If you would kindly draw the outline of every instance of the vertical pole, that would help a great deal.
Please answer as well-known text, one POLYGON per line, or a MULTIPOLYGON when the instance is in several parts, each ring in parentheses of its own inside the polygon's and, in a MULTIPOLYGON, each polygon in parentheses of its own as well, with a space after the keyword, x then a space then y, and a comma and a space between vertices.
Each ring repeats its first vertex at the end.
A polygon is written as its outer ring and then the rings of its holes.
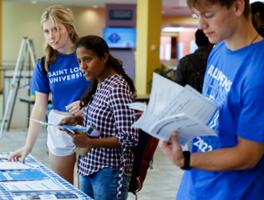
POLYGON ((4 108, 5 108, 4 114, 2 120, 2 122, 0 130, 0 139, 2 136, 3 132, 6 128, 6 124, 9 124, 9 121, 11 121, 10 116, 12 110, 11 105, 13 106, 14 97, 15 93, 14 93, 16 89, 17 85, 17 78, 20 78, 19 75, 20 68, 23 63, 21 62, 23 58, 23 54, 25 50, 26 42, 26 38, 23 38, 19 51, 18 57, 15 68, 13 76, 11 83, 9 92, 7 100, 4 108))
MULTIPOLYGON (((0 67, 4 66, 3 65, 2 54, 2 42, 3 34, 2 36, 3 30, 2 28, 3 24, 2 25, 3 17, 3 13, 2 15, 3 11, 3 2, 4 1, 0 0, 0 67)), ((2 93, 3 89, 3 70, 0 70, 0 90, 2 93)))
POLYGON ((141 95, 141 94, 145 95, 148 91, 148 83, 152 78, 153 70, 161 66, 160 65, 159 53, 160 45, 161 19, 162 17, 162 0, 137 0, 137 34, 136 57, 136 79, 135 77, 136 83, 137 93, 141 95))

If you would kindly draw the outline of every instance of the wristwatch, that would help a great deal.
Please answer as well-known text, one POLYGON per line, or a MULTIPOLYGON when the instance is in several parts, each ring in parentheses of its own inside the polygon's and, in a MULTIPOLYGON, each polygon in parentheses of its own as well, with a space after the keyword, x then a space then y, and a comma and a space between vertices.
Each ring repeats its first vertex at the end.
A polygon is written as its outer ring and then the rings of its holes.
POLYGON ((186 170, 191 170, 190 161, 191 152, 189 151, 183 151, 184 160, 184 164, 181 168, 181 169, 186 170))

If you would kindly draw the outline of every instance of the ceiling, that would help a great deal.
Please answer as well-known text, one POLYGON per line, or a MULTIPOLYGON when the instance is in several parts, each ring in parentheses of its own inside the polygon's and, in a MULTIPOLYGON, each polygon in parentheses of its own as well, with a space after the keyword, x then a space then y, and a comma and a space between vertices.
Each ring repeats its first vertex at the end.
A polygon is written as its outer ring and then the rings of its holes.
MULTIPOLYGON (((101 6, 107 3, 111 3, 130 4, 135 4, 137 0, 3 0, 6 2, 12 2, 31 3, 43 3, 62 4, 67 5, 86 6, 90 6, 97 5, 101 6)), ((163 5, 173 6, 182 7, 186 7, 186 0, 164 0, 162 1, 163 5)))
MULTIPOLYGON (((28 3, 33 4, 31 3, 40 4, 60 4, 72 6, 86 6, 88 7, 93 6, 97 6, 102 7, 106 4, 108 3, 129 4, 134 4, 138 1, 136 0, 2 0, 5 2, 13 2, 24 3, 28 3)), ((170 16, 186 16, 191 14, 190 10, 188 9, 186 4, 186 0, 162 0, 163 8, 163 15, 170 16)))

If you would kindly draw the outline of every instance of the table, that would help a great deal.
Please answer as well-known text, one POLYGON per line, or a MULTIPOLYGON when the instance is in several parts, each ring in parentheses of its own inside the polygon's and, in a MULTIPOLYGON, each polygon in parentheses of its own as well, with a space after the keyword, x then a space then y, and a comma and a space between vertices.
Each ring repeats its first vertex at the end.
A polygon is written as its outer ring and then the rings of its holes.
MULTIPOLYGON (((3 166, 1 171, 0 169, 0 200, 31 200, 35 199, 42 200, 53 200, 58 199, 63 200, 93 200, 85 194, 74 186, 59 176, 41 163, 36 160, 33 156, 29 155, 26 159, 25 164, 29 169, 12 169, 4 170, 3 166), (18 180, 17 176, 12 177, 13 180, 10 180, 10 174, 16 174, 16 172, 23 172, 25 173, 23 178, 27 176, 29 172, 30 177, 35 177, 37 180, 24 180, 22 181, 18 180), (21 187, 19 191, 13 188, 19 183, 30 183, 30 187, 35 189, 29 190, 25 189, 21 187), (42 187, 42 181, 53 183, 51 185, 54 183, 55 186, 52 186, 52 189, 38 189, 42 187), (41 178, 35 176, 31 176, 32 171, 39 172, 46 176, 41 178), (36 188, 39 182, 41 182, 40 187, 36 188), (6 176, 9 180, 4 180, 6 176), (9 188, 10 184, 12 189, 9 188)), ((0 155, 0 164, 8 164, 7 157, 8 153, 2 152, 0 155)))

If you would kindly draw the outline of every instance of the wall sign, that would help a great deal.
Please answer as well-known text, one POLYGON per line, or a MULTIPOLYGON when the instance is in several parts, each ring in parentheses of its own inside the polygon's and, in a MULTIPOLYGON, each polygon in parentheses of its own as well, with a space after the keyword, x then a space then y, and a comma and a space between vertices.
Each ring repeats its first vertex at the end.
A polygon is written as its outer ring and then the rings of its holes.
POLYGON ((109 10, 109 19, 112 20, 132 20, 133 18, 133 11, 131 10, 109 10))
POLYGON ((136 25, 136 5, 134 4, 107 4, 106 7, 107 17, 106 22, 106 26, 111 27, 135 27, 136 25))

